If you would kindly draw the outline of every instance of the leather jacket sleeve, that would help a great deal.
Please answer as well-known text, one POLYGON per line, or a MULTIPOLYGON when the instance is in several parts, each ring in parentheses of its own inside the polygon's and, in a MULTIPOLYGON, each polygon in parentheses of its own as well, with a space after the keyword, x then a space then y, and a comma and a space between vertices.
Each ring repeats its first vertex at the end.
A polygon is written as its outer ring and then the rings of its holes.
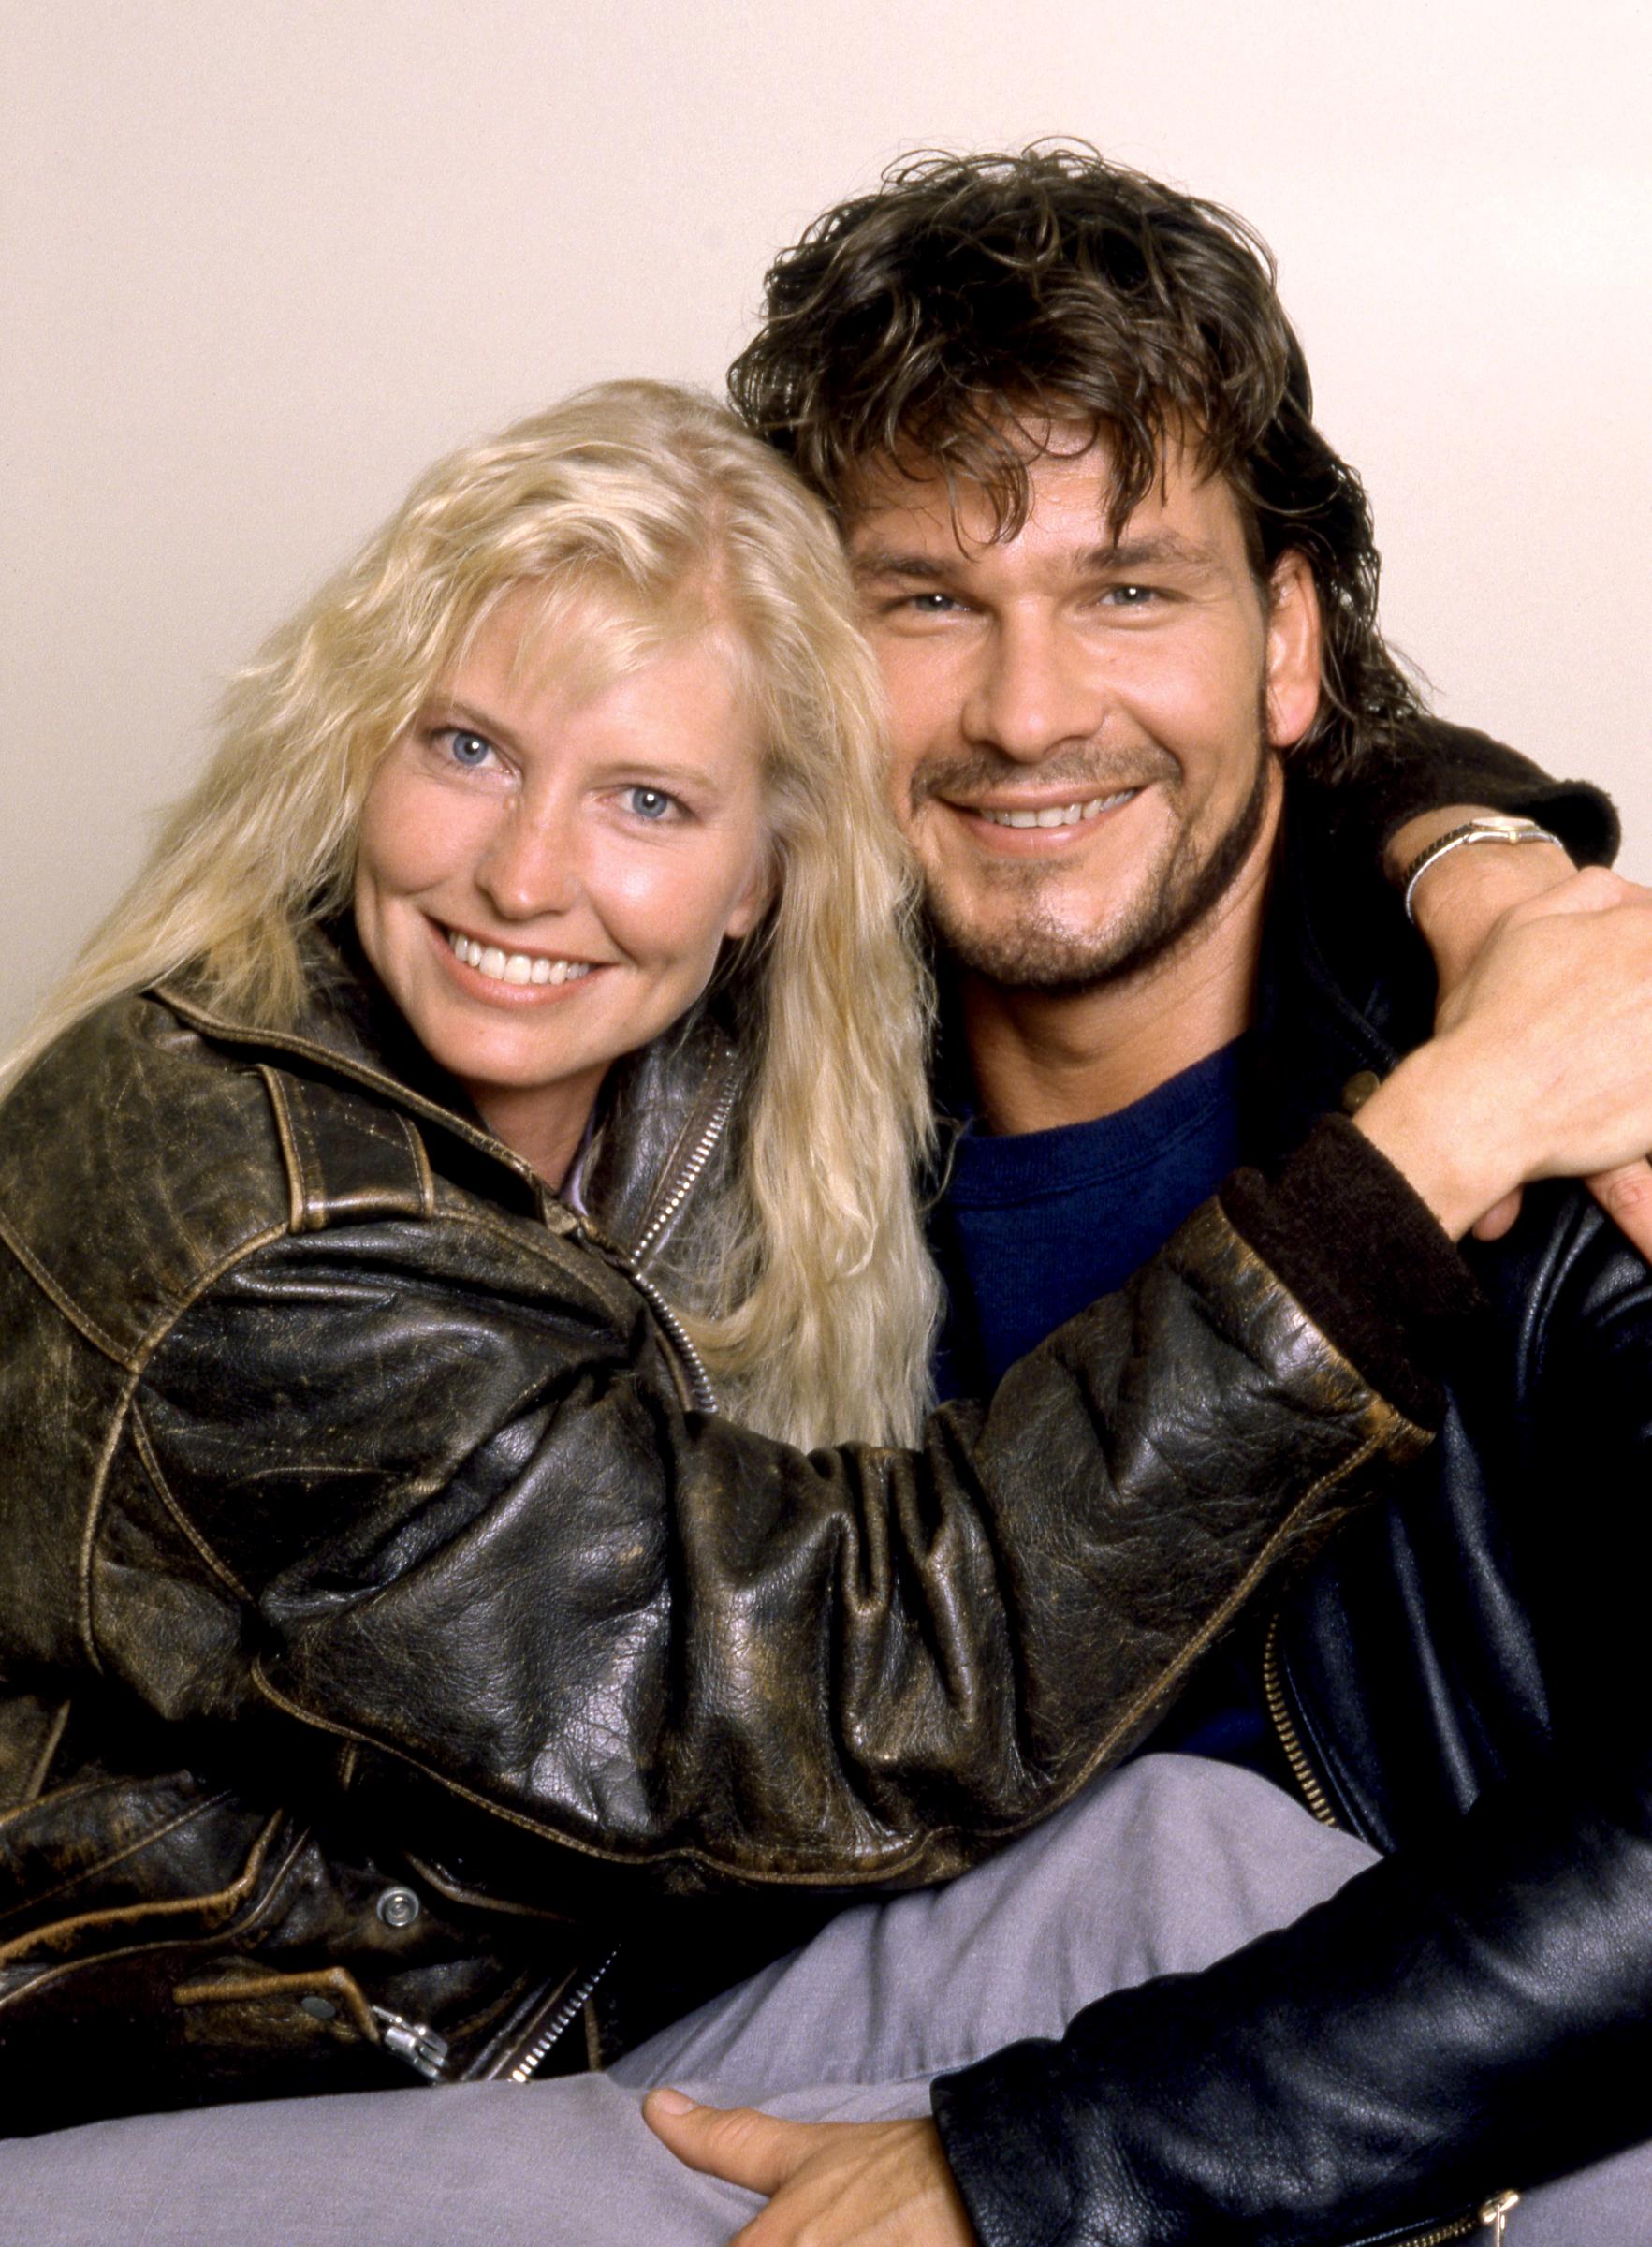
POLYGON ((1471 1811, 1405 1846, 1300 1920, 1195 1975, 1164 1977, 1104 1998, 1078 2015, 1062 2039, 1016 2044, 934 2086, 943 2141, 984 2247, 1105 2240, 1109 2247, 1180 2247, 1228 2237, 1267 2247, 1338 2247, 1404 2237, 1645 2140, 1650 2127, 1644 2088, 1652 2059, 1652 1767, 1644 1724, 1644 1569, 1634 1561, 1652 1432, 1645 1397, 1652 1281, 1586 1200, 1568 1187, 1548 1192, 1582 1207, 1571 1228, 1534 1208, 1526 1226, 1543 1273, 1518 1331, 1527 1373, 1513 1408, 1530 1473, 1546 1683, 1555 1704, 1554 1740, 1484 1790, 1471 1811))
POLYGON ((1534 818, 1559 837, 1578 865, 1612 863, 1621 842, 1620 821, 1609 798, 1591 783, 1556 780, 1529 759, 1481 732, 1421 715, 1370 742, 1360 758, 1327 792, 1345 847, 1357 858, 1379 857, 1395 830, 1418 814, 1448 804, 1471 804, 1534 818))
MULTIPOLYGON (((412 1818, 465 1814, 469 1832, 569 1843, 573 1861, 649 1870, 655 1883, 914 1881, 945 1877, 1062 1799, 1144 1730, 1190 1667, 1270 1569, 1307 1549, 1392 1461, 1426 1439, 1313 1325, 1281 1278, 1212 1203, 1127 1290, 1072 1321, 1007 1377, 991 1403, 942 1409, 916 1454, 854 1447, 805 1456, 679 1404, 653 1320, 624 1275, 546 1231, 531 1248, 461 1213, 288 1234, 248 1254, 183 1314, 144 1371, 110 1474, 88 1591, 98 1662, 175 1719, 259 1723, 390 1772, 412 1818), (193 1663, 156 1658, 156 1600, 193 1663)), ((1453 1250, 1355 1133, 1328 1159, 1362 1189, 1340 1231, 1348 1259, 1338 1301, 1307 1258, 1300 1284, 1317 1316, 1425 1412, 1427 1384, 1406 1371, 1408 1314, 1438 1287, 1471 1289, 1453 1250), (1392 1246, 1408 1229, 1433 1242, 1411 1264, 1392 1246)))
POLYGON ((1436 1847, 1386 1858, 1303 1918, 1197 1974, 1164 1977, 1104 1998, 1079 2014, 1062 2039, 1022 2042, 934 2085, 943 2145, 983 2247, 1182 2247, 1230 2237, 1262 2247, 1353 2247, 1468 2214, 1495 2195, 1560 2175, 1645 2137, 1652 2032, 1652 1763, 1643 1756, 1590 1787, 1587 1773, 1552 1770, 1491 1791, 1436 1847))

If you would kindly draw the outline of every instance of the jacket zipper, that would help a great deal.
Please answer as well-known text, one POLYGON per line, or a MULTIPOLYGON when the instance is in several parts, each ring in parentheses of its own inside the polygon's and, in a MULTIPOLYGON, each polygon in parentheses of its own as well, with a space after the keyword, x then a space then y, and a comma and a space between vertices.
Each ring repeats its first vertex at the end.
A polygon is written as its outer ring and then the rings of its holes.
POLYGON ((695 1408, 708 1415, 714 1415, 718 1409, 717 1401, 703 1362, 676 1314, 651 1280, 627 1261, 625 1268, 628 1276, 642 1295, 680 1355, 687 1368, 695 1408))
POLYGON ((1338 1822, 1325 1791, 1313 1770, 1289 1711, 1284 1690, 1278 1648, 1282 1614, 1277 1610, 1267 1629, 1263 1656, 1263 1686, 1267 1711, 1292 1772, 1314 1817, 1328 1828, 1338 1828, 1338 1822))
POLYGON ((1486 2247, 1503 2247, 1506 2218, 1518 2202, 1521 2195, 1511 2190, 1493 2196, 1467 2213, 1425 2232, 1397 2235, 1387 2234, 1381 2240, 1359 2243, 1359 2247, 1446 2247, 1446 2243, 1465 2239, 1477 2230, 1487 2230, 1491 2236, 1486 2247))
POLYGON ((642 1269, 654 1242, 674 1217, 698 1180, 726 1127, 735 1104, 738 1089, 732 1076, 655 1217, 638 1241, 625 1255, 625 1269, 678 1350, 687 1369, 695 1408, 709 1416, 718 1411, 717 1399, 703 1361, 677 1314, 642 1269))
POLYGON ((634 1268, 640 1268, 647 1260, 655 1241, 668 1226, 698 1179, 727 1124, 736 1100, 737 1089, 732 1071, 715 1108, 672 1188, 652 1221, 631 1251, 634 1268))
MULTIPOLYGON (((1282 1611, 1276 1611, 1266 1632, 1263 1660, 1263 1686, 1267 1711, 1292 1772, 1315 1819, 1335 1829, 1339 1824, 1326 1792, 1315 1773, 1289 1710, 1278 1652, 1282 1611)), ((1393 2237, 1393 2247, 1445 2247, 1445 2243, 1468 2237, 1478 2228, 1489 2228, 1496 2247, 1503 2240, 1505 2219, 1520 2196, 1512 2191, 1493 2196, 1476 2209, 1419 2234, 1393 2237)))
POLYGON ((505 2072, 504 2080, 524 2086, 579 2012, 613 1963, 618 1954, 617 1946, 572 1990, 519 2055, 515 2065, 505 2072))

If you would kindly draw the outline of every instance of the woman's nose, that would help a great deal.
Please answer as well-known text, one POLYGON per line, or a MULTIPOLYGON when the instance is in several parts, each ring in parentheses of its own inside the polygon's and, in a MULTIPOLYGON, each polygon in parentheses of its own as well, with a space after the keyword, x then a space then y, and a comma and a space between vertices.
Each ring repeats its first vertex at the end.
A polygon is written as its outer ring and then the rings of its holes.
POLYGON ((475 868, 476 888, 502 918, 517 921, 569 910, 580 891, 573 818, 564 808, 518 799, 505 810, 475 868))

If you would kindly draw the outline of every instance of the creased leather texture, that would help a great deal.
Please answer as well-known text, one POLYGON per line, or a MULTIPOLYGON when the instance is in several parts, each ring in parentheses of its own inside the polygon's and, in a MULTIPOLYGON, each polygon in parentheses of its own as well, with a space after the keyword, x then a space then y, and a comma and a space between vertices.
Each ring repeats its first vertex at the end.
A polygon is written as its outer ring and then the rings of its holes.
MULTIPOLYGON (((1166 1977, 1087 2008, 1062 2042, 1021 2044, 936 2087, 943 2136, 984 2247, 1036 2247, 1104 2240, 1112 2247, 1342 2247, 1403 2239, 1652 2137, 1652 1760, 1644 1722, 1645 1509, 1652 1436, 1652 1276, 1579 1187, 1531 1189, 1517 1227, 1500 1242, 1469 1247, 1489 1315, 1450 1372, 1442 1438, 1288 1593, 1278 1614, 1277 1658, 1284 1709, 1337 1820, 1393 1855, 1302 1921, 1195 1976, 1166 1977)), ((1285 1145, 1356 1071, 1383 1071, 1429 1028, 1433 977, 1385 898, 1333 874, 1308 798, 1297 796, 1289 864, 1270 911, 1261 1030, 1246 1122, 1252 1140, 1285 1145)))
POLYGON ((1131 1290, 1072 1323, 982 1406, 939 1412, 918 1454, 853 1447, 804 1456, 685 1406, 695 1378, 607 1238, 661 1207, 661 1167, 738 1064, 712 1023, 691 1024, 627 1075, 587 1168, 589 1222, 558 1203, 402 1052, 346 961, 317 939, 311 1016, 285 1037, 218 1021, 185 989, 113 1004, 65 1036, 0 1112, 0 2111, 12 2130, 170 2103, 408 2080, 374 2005, 446 2038, 448 2078, 509 2073, 621 1935, 605 2031, 610 2049, 807 1926, 824 1896, 948 1876, 1048 1809, 1137 1735, 1246 1594, 1425 1440, 1330 1344, 1212 1204, 1131 1290), (399 1887, 418 1901, 404 1925, 383 1903, 399 1887))

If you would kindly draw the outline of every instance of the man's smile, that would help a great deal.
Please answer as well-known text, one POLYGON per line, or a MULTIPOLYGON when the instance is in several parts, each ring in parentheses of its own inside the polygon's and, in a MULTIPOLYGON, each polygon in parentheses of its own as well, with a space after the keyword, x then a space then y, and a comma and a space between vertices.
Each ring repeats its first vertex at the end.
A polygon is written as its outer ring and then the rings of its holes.
POLYGON ((1071 780, 1059 797, 1047 791, 999 790, 987 796, 965 798, 936 792, 928 796, 926 804, 950 815, 972 846, 988 857, 1061 859, 1081 846, 1147 793, 1150 783, 1089 794, 1074 792, 1071 780))

